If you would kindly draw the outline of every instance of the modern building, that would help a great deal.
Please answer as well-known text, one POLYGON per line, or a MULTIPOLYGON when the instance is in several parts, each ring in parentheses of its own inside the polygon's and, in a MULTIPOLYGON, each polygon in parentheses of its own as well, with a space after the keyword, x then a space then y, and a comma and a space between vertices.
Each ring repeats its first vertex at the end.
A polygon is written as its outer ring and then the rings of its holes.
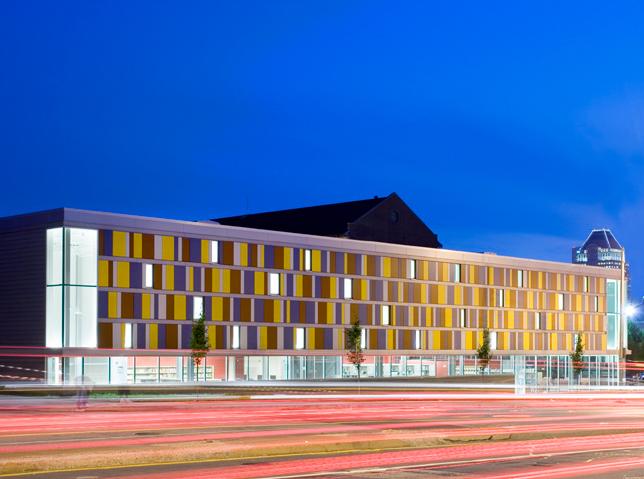
POLYGON ((570 354, 577 334, 583 334, 587 366, 583 380, 593 384, 607 384, 619 378, 619 362, 626 345, 622 313, 622 274, 620 270, 441 249, 436 235, 395 194, 383 198, 201 222, 171 220, 64 208, 0 219, 0 373, 4 379, 30 377, 54 383, 74 382, 78 376, 89 376, 95 383, 133 383, 340 378, 355 375, 355 368, 346 360, 344 330, 357 319, 363 327, 366 376, 439 376, 477 374, 476 350, 486 328, 490 330, 492 354, 491 373, 511 373, 519 369, 529 371, 539 383, 559 384, 570 379, 570 354), (210 349, 197 378, 190 357, 191 322, 205 315, 210 349))
POLYGON ((610 229, 601 228, 599 229, 593 229, 582 245, 578 247, 573 247, 572 252, 572 262, 576 264, 581 264, 623 270, 626 298, 630 297, 630 287, 629 266, 626 262, 624 247, 618 241, 610 229))

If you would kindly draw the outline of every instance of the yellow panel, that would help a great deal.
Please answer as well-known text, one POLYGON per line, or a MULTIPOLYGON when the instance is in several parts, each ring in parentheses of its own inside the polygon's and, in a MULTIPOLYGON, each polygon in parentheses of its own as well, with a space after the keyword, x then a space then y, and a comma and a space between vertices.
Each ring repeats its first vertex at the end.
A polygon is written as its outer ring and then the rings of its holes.
POLYGON ((174 320, 186 320, 186 295, 174 295, 174 320))
POLYGON ((297 274, 299 275, 295 275, 295 296, 298 297, 302 297, 303 295, 303 279, 302 275, 297 274))
POLYGON ((327 310, 327 324, 334 324, 335 322, 335 312, 334 303, 328 303, 326 304, 327 310))
POLYGON ((471 350, 475 349, 473 343, 473 332, 469 331, 465 333, 465 349, 470 350, 471 350))
POLYGON ((515 312, 512 310, 507 312, 507 329, 514 329, 515 327, 515 312))
POLYGON ((267 348, 267 327, 263 326, 258 327, 259 337, 259 349, 262 350, 266 350, 267 348))
POLYGON ((433 337, 433 349, 435 350, 439 350, 441 349, 440 332, 441 331, 435 330, 432 331, 433 337))
POLYGON ((215 349, 219 346, 216 343, 216 327, 214 326, 207 326, 207 335, 208 343, 211 349, 215 349))
POLYGON ((231 292, 230 291, 230 270, 226 269, 223 270, 223 271, 222 292, 227 293, 231 292))
POLYGON ((144 293, 143 295, 142 293, 142 319, 150 319, 151 317, 151 302, 152 296, 153 295, 144 293))
POLYGON ((493 267, 488 267, 487 270, 487 284, 490 285, 494 285, 494 271, 493 267))
POLYGON ((108 317, 111 318, 117 318, 118 316, 118 297, 116 292, 109 292, 108 295, 108 317))
MULTIPOLYGON (((359 299, 366 300, 368 299, 368 281, 366 280, 358 280, 360 281, 361 293, 361 298, 359 299)), ((402 283, 400 283, 400 286, 402 286, 402 283)), ((402 296, 403 295, 399 296, 402 297, 402 296)))
POLYGON ((133 236, 133 251, 131 252, 131 256, 135 258, 142 258, 142 234, 140 233, 134 233, 133 236))
POLYGON ((602 335, 601 342, 601 349, 602 351, 606 351, 607 349, 607 339, 606 335, 602 335))
POLYGON ((98 287, 107 287, 109 284, 109 266, 108 261, 104 260, 99 260, 98 265, 98 287))
POLYGON ((190 291, 194 291, 194 268, 190 266, 188 267, 187 268, 187 273, 188 279, 187 290, 190 291))
POLYGON ((156 324, 149 324, 149 349, 157 349, 158 347, 158 325, 156 324))
POLYGON ((274 300, 276 301, 273 301, 273 321, 277 323, 282 322, 282 301, 278 300, 274 300))
POLYGON ((316 349, 315 338, 315 328, 306 328, 306 339, 307 337, 306 345, 308 350, 316 349))
POLYGON ((215 292, 222 292, 221 285, 221 270, 217 269, 213 269, 212 272, 212 291, 215 292))
POLYGON ((555 333, 551 333, 550 336, 550 350, 555 351, 558 349, 557 338, 557 334, 555 333))
POLYGON ((286 300, 285 308, 285 312, 286 316, 285 321, 286 323, 290 323, 290 309, 291 307, 290 300, 286 300))
POLYGON ((175 259, 174 252, 174 238, 170 236, 162 236, 162 259, 171 261, 175 259))
POLYGON ((452 327, 452 311, 454 311, 450 308, 446 308, 444 312, 445 313, 444 318, 445 316, 445 327, 450 328, 452 327))
POLYGON ((246 243, 239 243, 239 250, 240 262, 239 262, 241 266, 247 266, 248 264, 248 244, 246 243))
POLYGON ((168 290, 174 290, 174 265, 164 265, 165 273, 165 289, 168 290))
POLYGON ((387 277, 387 278, 391 276, 391 259, 387 257, 382 258, 383 264, 383 277, 387 277))
POLYGON ((390 350, 394 350, 395 348, 395 330, 390 329, 388 330, 387 331, 387 349, 390 350))
POLYGON ((480 292, 480 288, 476 287, 473 287, 472 289, 473 305, 476 306, 480 306, 479 296, 480 292))
POLYGON ((112 254, 115 256, 123 257, 127 256, 127 233, 118 231, 113 231, 113 250, 112 254))
POLYGON ((438 285, 438 304, 446 304, 446 296, 447 298, 446 289, 446 285, 440 284, 442 285, 438 285))
POLYGON ((330 279, 329 277, 329 290, 330 298, 333 299, 337 298, 337 289, 338 279, 336 278, 331 277, 330 279))
POLYGON ((116 262, 117 268, 117 282, 116 286, 122 288, 130 288, 130 264, 127 262, 116 262))
POLYGON ((523 335, 523 350, 526 351, 527 351, 531 349, 530 344, 530 333, 526 332, 524 332, 523 335))
POLYGON ((210 262, 209 257, 209 241, 207 240, 201 240, 201 262, 204 263, 208 263, 210 262))
POLYGON ((122 324, 120 324, 120 338, 121 336, 120 344, 120 348, 125 348, 125 344, 126 324, 124 323, 122 324))
POLYGON ((312 271, 316 272, 320 272, 321 270, 321 251, 319 250, 312 250, 311 257, 311 267, 312 271))
POLYGON ((283 255, 283 259, 284 265, 283 269, 287 270, 292 269, 292 264, 293 249, 288 247, 284 247, 283 255))
POLYGON ((219 321, 223 320, 223 297, 212 297, 212 321, 219 321))
MULTIPOLYGON (((264 295, 265 293, 265 273, 263 272, 255 272, 254 275, 254 286, 255 294, 258 295, 264 295)), ((300 288, 301 286, 301 280, 300 282, 300 288)))
POLYGON ((422 284, 420 286, 420 300, 421 304, 427 304, 427 286, 428 285, 422 284))
POLYGON ((463 287, 461 286, 454 286, 454 301, 455 305, 462 305, 463 303, 463 287))

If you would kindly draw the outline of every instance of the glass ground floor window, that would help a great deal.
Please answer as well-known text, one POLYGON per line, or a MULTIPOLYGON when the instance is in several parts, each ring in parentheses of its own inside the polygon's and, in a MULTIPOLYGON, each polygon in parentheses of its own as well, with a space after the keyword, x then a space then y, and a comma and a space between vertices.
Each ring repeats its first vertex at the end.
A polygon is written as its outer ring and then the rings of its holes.
MULTIPOLYGON (((294 381, 352 379, 358 376, 357 368, 343 355, 325 356, 266 356, 233 355, 229 356, 206 356, 198 367, 189 356, 124 356, 102 357, 85 356, 67 357, 50 357, 47 362, 47 381, 51 384, 74 384, 82 380, 98 384, 167 384, 200 382, 271 381, 289 380, 294 381)), ((614 355, 584 356, 583 368, 579 373, 575 373, 568 355, 537 356, 494 356, 483 370, 476 356, 460 355, 367 355, 359 371, 362 378, 430 377, 443 378, 454 376, 493 375, 514 375, 519 369, 525 376, 528 384, 550 387, 564 387, 572 384, 583 385, 617 385, 621 375, 619 357, 614 355)))

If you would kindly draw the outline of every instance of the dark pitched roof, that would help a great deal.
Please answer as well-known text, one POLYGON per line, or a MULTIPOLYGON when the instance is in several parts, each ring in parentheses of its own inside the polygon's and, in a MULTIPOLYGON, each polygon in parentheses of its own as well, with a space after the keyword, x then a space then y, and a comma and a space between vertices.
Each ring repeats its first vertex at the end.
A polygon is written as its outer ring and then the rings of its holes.
POLYGON ((356 221, 388 198, 376 197, 369 199, 275 211, 212 219, 212 220, 224 225, 315 235, 340 237, 346 235, 348 228, 348 224, 356 221))
POLYGON ((622 247, 613 234, 609 229, 593 229, 585 241, 581 249, 587 249, 593 246, 608 249, 623 249, 622 247))

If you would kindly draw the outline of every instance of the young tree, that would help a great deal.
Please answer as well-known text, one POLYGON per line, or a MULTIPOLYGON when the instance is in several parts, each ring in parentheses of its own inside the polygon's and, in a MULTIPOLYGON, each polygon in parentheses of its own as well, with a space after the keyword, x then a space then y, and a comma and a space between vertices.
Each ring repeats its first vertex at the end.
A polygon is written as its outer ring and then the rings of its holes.
POLYGON ((191 356, 194 363, 196 365, 197 381, 199 377, 199 366, 209 350, 209 346, 205 323, 205 314, 202 312, 199 319, 193 323, 190 343, 190 347, 192 351, 191 356))
POLYGON ((576 339, 575 350, 570 355, 571 360, 575 379, 579 378, 584 368, 583 357, 584 352, 583 337, 581 332, 579 332, 576 339))
POLYGON ((347 358, 356 368, 358 376, 358 380, 360 380, 361 372, 361 366, 365 359, 361 345, 361 339, 363 332, 358 319, 350 326, 352 327, 346 329, 346 336, 347 358))
POLYGON ((490 350, 490 335, 489 331, 486 327, 483 332, 483 341, 481 345, 477 349, 477 356, 479 365, 480 373, 483 374, 489 363, 491 357, 490 350))

